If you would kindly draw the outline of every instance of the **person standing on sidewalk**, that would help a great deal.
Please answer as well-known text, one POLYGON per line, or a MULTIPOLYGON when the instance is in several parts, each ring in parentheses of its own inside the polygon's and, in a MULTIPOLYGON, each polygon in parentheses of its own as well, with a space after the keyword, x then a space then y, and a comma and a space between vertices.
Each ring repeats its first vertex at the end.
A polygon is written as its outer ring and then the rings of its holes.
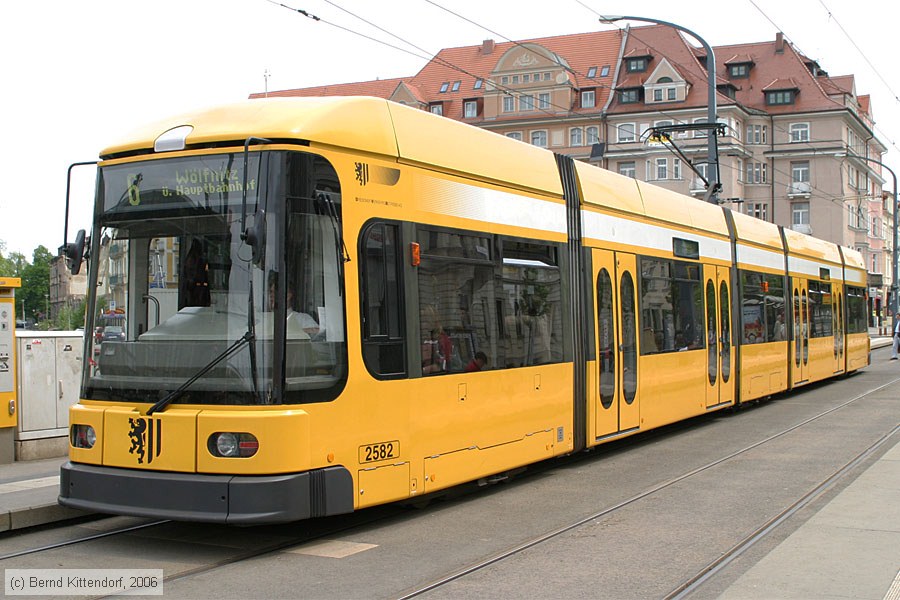
POLYGON ((900 316, 894 315, 893 331, 892 350, 892 355, 890 360, 898 360, 898 350, 900 350, 900 316))

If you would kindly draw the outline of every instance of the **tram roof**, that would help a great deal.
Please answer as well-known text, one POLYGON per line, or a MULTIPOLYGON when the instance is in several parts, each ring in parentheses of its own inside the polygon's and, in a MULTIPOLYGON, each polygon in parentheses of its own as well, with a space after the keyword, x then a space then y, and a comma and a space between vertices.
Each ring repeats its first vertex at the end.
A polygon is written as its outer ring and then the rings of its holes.
POLYGON ((394 158, 403 163, 418 165, 562 197, 562 187, 552 153, 488 131, 379 98, 363 97, 317 97, 313 98, 275 98, 257 99, 195 111, 162 120, 138 129, 104 150, 100 157, 107 158, 152 151, 156 139, 165 132, 187 125, 193 128, 185 139, 186 149, 231 142, 241 146, 248 137, 260 137, 282 142, 286 140, 308 141, 311 147, 330 146, 394 158))
POLYGON ((652 219, 679 226, 727 236, 727 226, 721 209, 711 204, 703 202, 673 191, 583 163, 576 162, 576 168, 584 197, 585 205, 632 215, 644 219, 652 219))

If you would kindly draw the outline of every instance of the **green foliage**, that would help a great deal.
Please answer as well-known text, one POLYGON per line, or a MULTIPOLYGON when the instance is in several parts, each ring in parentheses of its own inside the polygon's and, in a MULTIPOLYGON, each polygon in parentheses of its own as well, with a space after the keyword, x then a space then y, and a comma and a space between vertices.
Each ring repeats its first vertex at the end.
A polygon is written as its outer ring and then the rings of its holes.
POLYGON ((53 328, 60 330, 73 330, 79 327, 84 327, 86 304, 85 300, 82 300, 77 303, 70 306, 62 306, 53 322, 53 328))
POLYGON ((15 291, 17 318, 32 319, 36 322, 46 320, 49 305, 50 263, 53 257, 49 250, 43 245, 38 246, 33 252, 31 264, 22 253, 14 252, 7 257, 3 256, 2 251, 5 247, 5 243, 0 242, 0 276, 16 277, 21 278, 21 287, 15 291))

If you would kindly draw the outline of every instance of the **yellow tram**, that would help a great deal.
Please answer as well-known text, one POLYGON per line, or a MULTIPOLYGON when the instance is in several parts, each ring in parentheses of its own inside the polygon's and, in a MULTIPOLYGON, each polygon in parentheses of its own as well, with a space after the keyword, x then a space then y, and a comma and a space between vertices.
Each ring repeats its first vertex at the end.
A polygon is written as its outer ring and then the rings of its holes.
MULTIPOLYGON (((429 493, 861 368, 868 363, 864 266, 858 253, 497 135, 378 98, 260 99, 182 116, 144 128, 102 152, 89 250, 89 302, 82 399, 70 412, 70 459, 62 468, 60 504, 92 511, 238 524, 281 522, 335 514, 429 493), (113 305, 125 339, 95 335, 113 305)), ((82 232, 66 253, 76 269, 84 253, 82 232)))

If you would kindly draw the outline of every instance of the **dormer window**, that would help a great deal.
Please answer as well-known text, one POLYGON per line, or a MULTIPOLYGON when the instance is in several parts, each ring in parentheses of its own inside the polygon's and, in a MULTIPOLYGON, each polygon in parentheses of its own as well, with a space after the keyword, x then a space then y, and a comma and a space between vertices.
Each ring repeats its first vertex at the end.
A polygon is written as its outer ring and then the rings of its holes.
POLYGON ((620 90, 619 95, 619 99, 620 103, 624 104, 631 103, 636 103, 640 101, 640 88, 632 88, 630 89, 626 89, 620 90))
POLYGON ((581 104, 582 108, 591 108, 595 107, 596 103, 596 94, 595 90, 583 90, 581 93, 581 104))
POLYGON ((791 105, 795 103, 796 97, 799 92, 799 87, 793 78, 787 78, 785 79, 777 79, 763 89, 765 96, 766 104, 771 106, 784 105, 791 105))
POLYGON ((626 61, 626 68, 627 72, 646 72, 648 65, 648 61, 647 57, 639 57, 637 58, 631 58, 626 61))
POLYGON ((737 64, 729 65, 729 76, 732 78, 745 78, 749 77, 750 64, 746 63, 737 64))
POLYGON ((652 89, 652 102, 656 103, 663 102, 672 102, 685 99, 683 98, 687 91, 683 91, 679 99, 679 87, 683 90, 685 86, 684 82, 675 82, 671 77, 663 76, 657 79, 655 83, 647 85, 648 99, 652 89))
POLYGON ((790 105, 795 103, 795 90, 779 90, 777 91, 770 91, 766 92, 766 105, 790 105))

